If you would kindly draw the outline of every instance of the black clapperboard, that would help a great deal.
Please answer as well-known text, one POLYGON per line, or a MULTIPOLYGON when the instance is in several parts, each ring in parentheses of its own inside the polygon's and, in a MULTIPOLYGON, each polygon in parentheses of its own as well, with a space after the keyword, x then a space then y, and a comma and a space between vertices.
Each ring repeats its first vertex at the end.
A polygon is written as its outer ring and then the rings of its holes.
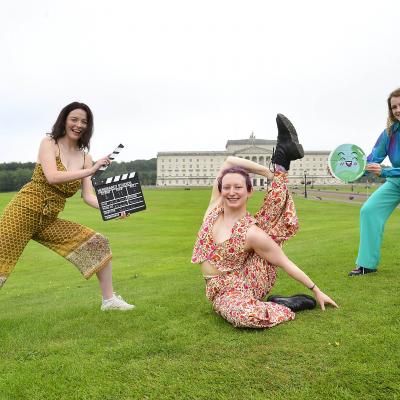
MULTIPOLYGON (((98 201, 103 220, 106 221, 119 217, 124 210, 128 214, 140 211, 145 210, 146 206, 139 179, 138 174, 134 172, 118 175, 100 180, 101 175, 109 166, 102 166, 91 178, 92 182, 98 201)), ((113 161, 124 146, 120 144, 109 157, 113 161)))

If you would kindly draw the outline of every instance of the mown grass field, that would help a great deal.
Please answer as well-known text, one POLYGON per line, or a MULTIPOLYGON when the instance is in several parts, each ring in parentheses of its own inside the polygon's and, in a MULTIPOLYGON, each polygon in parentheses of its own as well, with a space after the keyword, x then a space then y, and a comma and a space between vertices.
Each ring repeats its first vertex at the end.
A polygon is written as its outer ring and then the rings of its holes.
MULTIPOLYGON (((358 243, 358 205, 307 200, 295 198, 302 229, 285 247, 286 253, 341 305, 340 309, 316 310, 297 314, 296 320, 268 330, 236 329, 214 314, 204 294, 204 284, 197 266, 190 265, 192 247, 209 195, 209 190, 146 190, 147 210, 120 221, 102 222, 97 210, 85 206, 78 196, 70 199, 62 216, 88 225, 108 236, 114 253, 114 286, 117 291, 138 307, 132 312, 100 312, 100 293, 96 279, 85 281, 71 264, 36 243, 29 244, 11 277, 0 292, 0 399, 109 399, 331 399, 400 399, 400 307, 399 210, 395 211, 386 228, 381 268, 376 275, 348 279, 347 272, 353 267, 358 243)), ((302 286, 281 273, 273 293, 290 294, 307 291, 302 286)), ((249 205, 254 212, 263 195, 257 192, 249 205)), ((12 194, 0 194, 0 209, 4 208, 12 194)))

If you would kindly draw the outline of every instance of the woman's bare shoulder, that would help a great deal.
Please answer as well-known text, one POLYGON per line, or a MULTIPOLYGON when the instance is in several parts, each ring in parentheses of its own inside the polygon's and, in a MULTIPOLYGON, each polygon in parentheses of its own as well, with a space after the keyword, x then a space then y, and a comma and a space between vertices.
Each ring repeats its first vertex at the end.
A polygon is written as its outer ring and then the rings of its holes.
POLYGON ((57 154, 57 146, 53 138, 49 137, 50 136, 45 136, 41 141, 40 143, 37 161, 39 163, 43 162, 43 159, 48 158, 46 157, 52 156, 57 154))
POLYGON ((93 162, 92 157, 89 153, 84 151, 85 150, 82 150, 84 154, 85 160, 85 168, 88 168, 92 167, 93 162))
POLYGON ((56 146, 56 142, 55 141, 52 137, 48 136, 44 136, 46 137, 43 137, 41 141, 41 145, 50 146, 54 146, 54 147, 56 146))
POLYGON ((256 224, 252 224, 249 228, 247 232, 247 239, 250 241, 255 241, 262 240, 267 236, 268 236, 266 232, 264 231, 259 227, 256 224))

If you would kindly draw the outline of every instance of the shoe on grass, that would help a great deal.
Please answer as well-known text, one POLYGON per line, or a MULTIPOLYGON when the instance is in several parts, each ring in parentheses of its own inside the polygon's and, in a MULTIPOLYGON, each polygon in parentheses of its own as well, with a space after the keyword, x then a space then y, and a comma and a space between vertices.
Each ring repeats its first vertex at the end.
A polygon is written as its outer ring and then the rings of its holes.
POLYGON ((348 273, 348 276, 358 276, 365 275, 365 274, 377 272, 377 270, 376 269, 372 269, 359 266, 358 267, 354 269, 348 273))
POLYGON ((111 310, 119 310, 126 311, 135 308, 135 306, 124 301, 123 298, 115 293, 113 293, 113 296, 109 299, 103 299, 102 302, 101 309, 102 311, 111 310))
POLYGON ((274 152, 271 160, 273 164, 277 164, 282 166, 288 171, 290 167, 290 161, 296 160, 304 157, 304 151, 302 146, 299 142, 297 133, 293 125, 288 118, 281 114, 277 114, 276 121, 278 129, 278 134, 276 148, 274 152))
POLYGON ((316 308, 316 300, 311 296, 304 294, 296 294, 298 295, 289 296, 273 295, 268 297, 267 300, 269 302, 273 302, 278 304, 283 305, 289 308, 294 312, 297 312, 305 310, 310 310, 316 308))

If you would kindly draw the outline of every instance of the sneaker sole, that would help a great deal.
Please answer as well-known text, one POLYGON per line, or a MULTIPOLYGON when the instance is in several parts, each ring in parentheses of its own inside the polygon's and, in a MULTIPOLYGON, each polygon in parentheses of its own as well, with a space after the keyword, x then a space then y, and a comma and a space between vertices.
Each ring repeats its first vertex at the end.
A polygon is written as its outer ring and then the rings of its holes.
POLYGON ((116 308, 118 307, 110 308, 105 308, 101 307, 101 311, 105 311, 103 312, 116 310, 121 311, 129 311, 135 309, 136 307, 134 304, 132 308, 116 308))
POLYGON ((287 117, 282 114, 278 113, 277 116, 280 120, 285 126, 288 130, 291 136, 293 142, 297 143, 298 144, 299 143, 298 138, 298 136, 295 128, 291 122, 287 117))
POLYGON ((297 152, 297 158, 295 159, 300 159, 304 157, 304 151, 302 145, 298 143, 295 143, 297 152))

